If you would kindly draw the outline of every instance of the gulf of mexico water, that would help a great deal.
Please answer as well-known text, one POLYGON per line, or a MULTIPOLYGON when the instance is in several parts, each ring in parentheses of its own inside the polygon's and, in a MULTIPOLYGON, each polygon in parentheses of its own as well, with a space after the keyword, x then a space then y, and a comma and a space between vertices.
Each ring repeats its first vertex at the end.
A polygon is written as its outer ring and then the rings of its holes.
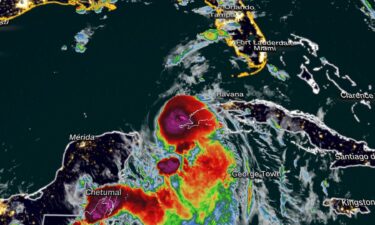
MULTIPOLYGON (((39 7, 0 28, 0 86, 1 109, 0 116, 0 170, 0 183, 4 184, 1 189, 0 197, 7 197, 12 194, 22 192, 32 192, 50 182, 61 163, 62 156, 70 134, 98 134, 112 130, 132 131, 140 129, 145 123, 152 127, 153 118, 166 98, 170 97, 178 91, 160 96, 174 84, 177 76, 181 75, 180 67, 169 71, 163 67, 165 59, 177 45, 196 38, 196 34, 213 27, 213 21, 188 11, 177 10, 170 1, 160 1, 149 4, 119 2, 117 10, 107 14, 108 18, 102 21, 103 14, 77 15, 73 8, 54 5, 39 7), (105 26, 96 30, 90 41, 84 54, 77 54, 73 49, 75 34, 87 26, 105 26), (68 45, 68 51, 60 51, 63 45, 68 45)), ((256 3, 260 12, 257 21, 267 39, 282 40, 289 38, 291 33, 305 37, 317 43, 320 47, 319 56, 325 57, 339 67, 343 75, 348 73, 363 91, 375 82, 371 66, 375 45, 371 42, 375 35, 363 21, 364 17, 355 1, 303 1, 260 1, 256 3)), ((304 55, 314 60, 304 48, 294 48, 284 54, 278 53, 270 54, 270 62, 282 68, 279 58, 282 54, 287 62, 285 69, 292 78, 284 83, 270 76, 266 69, 257 76, 241 79, 230 78, 233 69, 229 61, 234 52, 225 45, 221 43, 202 50, 210 65, 208 72, 204 74, 206 80, 199 88, 193 85, 188 88, 197 93, 214 83, 219 83, 223 89, 239 92, 253 90, 250 96, 263 98, 278 103, 290 109, 298 109, 315 115, 321 107, 325 112, 324 123, 342 134, 360 140, 366 140, 371 147, 375 147, 373 111, 361 105, 355 110, 362 122, 356 122, 350 109, 354 102, 340 100, 338 89, 326 80, 324 72, 316 73, 315 78, 323 86, 320 95, 313 95, 309 86, 297 77, 304 55), (335 104, 325 105, 329 97, 335 104), (267 91, 274 91, 274 95, 266 95, 267 91), (216 79, 220 72, 222 78, 216 79)), ((375 176, 373 168, 351 168, 340 171, 341 182, 332 183, 329 190, 333 197, 342 197, 348 194, 355 199, 375 199, 371 177, 375 176)), ((289 146, 295 155, 300 155, 315 168, 320 168, 318 157, 289 146)), ((350 224, 373 224, 374 215, 360 215, 355 221, 340 216, 340 221, 350 224)), ((326 178, 315 169, 316 182, 326 178)), ((290 173, 297 176, 299 169, 290 173)), ((278 196, 276 191, 269 196, 278 196)))
POLYGON ((62 156, 70 134, 100 134, 107 131, 116 130, 130 131, 139 130, 162 92, 168 88, 172 81, 159 82, 163 68, 164 59, 170 50, 182 40, 194 36, 198 28, 205 26, 210 22, 197 15, 180 13, 169 2, 162 2, 148 6, 141 3, 128 4, 120 2, 116 11, 111 12, 106 20, 101 20, 103 14, 78 15, 74 12, 74 8, 55 5, 42 6, 10 22, 8 26, 0 27, 0 49, 1 87, 0 96, 2 104, 1 110, 0 129, 1 156, 0 160, 1 170, 0 183, 7 184, 1 189, 0 196, 5 197, 15 193, 34 191, 47 184, 54 178, 55 172, 61 165, 62 156), (75 34, 86 27, 104 25, 104 28, 97 29, 87 46, 87 51, 83 54, 76 53, 73 47, 75 34), (67 52, 60 50, 65 44, 68 48, 67 52))

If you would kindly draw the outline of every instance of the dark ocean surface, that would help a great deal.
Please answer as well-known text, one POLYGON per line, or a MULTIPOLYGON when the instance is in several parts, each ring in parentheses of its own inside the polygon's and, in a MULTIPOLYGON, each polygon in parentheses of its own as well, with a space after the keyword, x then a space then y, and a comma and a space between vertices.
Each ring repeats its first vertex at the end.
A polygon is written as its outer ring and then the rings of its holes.
MULTIPOLYGON (((174 76, 164 69, 165 59, 177 45, 196 39, 196 34, 212 27, 211 20, 191 12, 177 11, 172 2, 159 0, 149 5, 138 3, 130 4, 122 2, 117 3, 118 9, 107 14, 109 19, 99 20, 103 15, 92 14, 84 15, 76 14, 73 7, 50 5, 37 8, 26 14, 11 21, 9 25, 0 27, 0 145, 0 182, 9 184, 0 190, 0 196, 5 198, 21 191, 33 192, 53 180, 56 170, 60 167, 63 153, 71 134, 100 134, 110 130, 137 131, 146 123, 151 123, 163 100, 159 95, 168 90, 175 81, 174 76), (75 53, 72 47, 75 34, 89 25, 93 26, 106 25, 96 30, 84 54, 75 53), (61 51, 62 45, 68 45, 68 51, 61 51)), ((349 74, 362 90, 367 90, 368 84, 375 84, 373 68, 375 32, 371 32, 364 21, 364 16, 359 10, 360 2, 346 0, 338 1, 319 0, 283 1, 257 2, 259 12, 266 12, 256 20, 268 40, 284 40, 290 37, 290 32, 310 39, 319 44, 319 54, 338 66, 343 74, 349 74), (281 23, 279 18, 290 13, 294 14, 281 23)), ((300 48, 287 53, 288 62, 285 68, 292 78, 284 83, 272 77, 266 69, 257 76, 240 79, 230 78, 231 67, 228 61, 218 63, 204 76, 215 76, 221 71, 223 76, 222 87, 234 91, 245 91, 244 83, 262 91, 265 86, 273 90, 279 88, 290 100, 285 102, 265 97, 291 110, 295 109, 314 114, 324 105, 328 97, 335 103, 328 108, 324 120, 328 126, 346 136, 367 141, 371 147, 375 148, 374 112, 361 105, 355 110, 362 123, 355 121, 350 109, 353 102, 340 100, 339 92, 332 84, 318 95, 313 94, 309 86, 295 76, 300 72, 299 66, 307 52, 300 48)), ((341 171, 341 182, 328 191, 338 197, 351 193, 354 199, 375 199, 374 184, 375 170, 368 168, 351 168, 341 171)), ((221 60, 220 55, 226 46, 220 43, 217 48, 211 46, 204 50, 204 54, 212 63, 221 60)), ((359 215, 357 219, 339 218, 349 224, 375 224, 375 215, 359 215)), ((270 63, 280 66, 279 54, 270 54, 270 63)), ((318 83, 326 82, 323 71, 315 77, 318 83)))

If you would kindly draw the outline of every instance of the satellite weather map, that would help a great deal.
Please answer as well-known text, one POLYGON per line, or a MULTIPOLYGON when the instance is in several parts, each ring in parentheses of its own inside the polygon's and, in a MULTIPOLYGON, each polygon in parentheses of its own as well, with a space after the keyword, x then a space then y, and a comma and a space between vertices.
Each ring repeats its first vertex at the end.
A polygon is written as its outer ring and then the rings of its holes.
POLYGON ((0 225, 319 225, 375 225, 375 71, 375 0, 0 0, 0 225))

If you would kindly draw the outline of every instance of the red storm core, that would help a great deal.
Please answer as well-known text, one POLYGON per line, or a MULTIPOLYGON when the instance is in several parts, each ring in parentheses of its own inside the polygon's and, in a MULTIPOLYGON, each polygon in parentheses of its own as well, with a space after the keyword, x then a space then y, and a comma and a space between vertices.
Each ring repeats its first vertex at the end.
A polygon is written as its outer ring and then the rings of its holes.
POLYGON ((160 132, 162 136, 168 143, 176 146, 176 150, 179 154, 186 150, 190 150, 194 146, 194 142, 205 137, 216 129, 218 124, 217 123, 214 114, 208 110, 206 105, 195 98, 196 97, 181 95, 173 98, 166 104, 158 119, 158 124, 160 128, 160 132))

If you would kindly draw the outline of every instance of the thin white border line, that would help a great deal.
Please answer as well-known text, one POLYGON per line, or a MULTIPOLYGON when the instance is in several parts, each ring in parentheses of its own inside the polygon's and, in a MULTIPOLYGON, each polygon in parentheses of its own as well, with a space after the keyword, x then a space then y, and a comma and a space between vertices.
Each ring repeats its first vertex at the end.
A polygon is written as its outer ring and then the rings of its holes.
POLYGON ((81 215, 67 214, 44 214, 43 217, 41 225, 44 225, 45 219, 45 217, 77 217, 81 215))

